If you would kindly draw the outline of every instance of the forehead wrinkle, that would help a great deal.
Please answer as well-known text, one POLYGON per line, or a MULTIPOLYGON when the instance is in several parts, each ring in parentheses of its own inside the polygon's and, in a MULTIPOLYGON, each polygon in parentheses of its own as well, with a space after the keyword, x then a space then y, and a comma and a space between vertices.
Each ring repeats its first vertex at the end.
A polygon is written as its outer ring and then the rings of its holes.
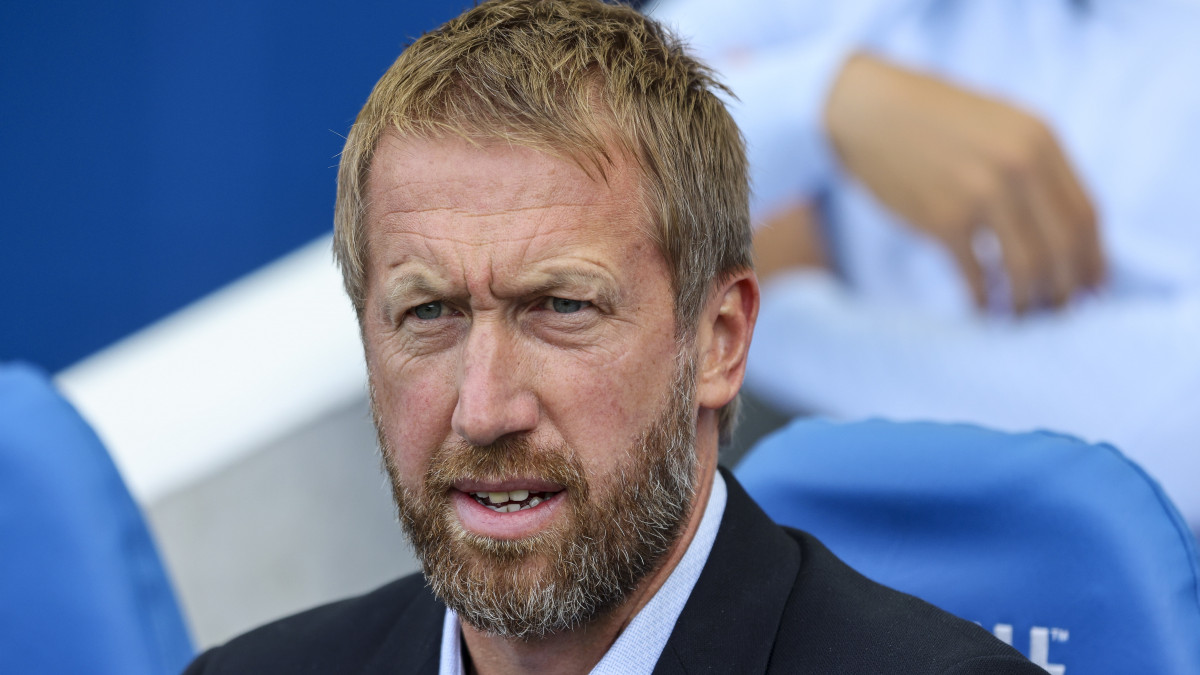
MULTIPOLYGON (((521 206, 464 207, 452 196, 447 196, 450 206, 430 205, 410 206, 403 203, 377 203, 383 213, 368 213, 368 220, 379 223, 392 233, 397 234, 409 233, 436 238, 418 231, 440 226, 442 217, 450 221, 496 221, 485 228, 478 229, 477 233, 490 235, 513 227, 518 219, 536 224, 535 232, 530 237, 537 236, 543 233, 547 224, 562 221, 592 221, 597 218, 592 213, 598 209, 604 211, 611 199, 598 199, 540 203, 521 206)), ((458 240, 464 243, 472 243, 465 238, 458 240)), ((516 239, 495 240, 501 243, 516 239)))
MULTIPOLYGON (((483 245, 488 247, 498 244, 507 244, 524 242, 528 243, 537 237, 537 233, 524 236, 511 236, 507 238, 490 238, 485 243, 474 239, 460 236, 458 237, 447 234, 437 234, 425 232, 419 232, 413 229, 395 229, 382 234, 386 235, 409 235, 424 240, 426 244, 431 243, 447 243, 473 247, 483 245)), ((404 264, 406 259, 392 264, 389 268, 394 268, 404 264)))
POLYGON ((405 215, 446 213, 467 218, 485 218, 513 214, 552 210, 558 208, 568 208, 589 209, 597 205, 598 200, 592 201, 570 202, 557 202, 518 207, 511 207, 482 212, 470 210, 461 207, 441 206, 426 206, 411 208, 396 207, 388 210, 381 218, 386 219, 397 214, 405 215))
MULTIPOLYGON (((389 212, 414 213, 444 210, 463 215, 484 215, 559 207, 591 208, 604 201, 611 186, 585 177, 576 184, 564 185, 555 181, 560 172, 548 171, 536 182, 531 185, 518 180, 509 180, 504 176, 480 176, 466 175, 413 176, 407 171, 392 171, 391 181, 369 180, 367 192, 367 209, 377 204, 387 204, 389 212), (460 203, 464 196, 471 198, 464 208, 460 203), (596 191, 588 188, 597 185, 607 189, 596 191)), ((383 178, 373 169, 371 178, 383 178)))
POLYGON ((481 181, 464 176, 436 177, 405 181, 385 187, 378 186, 378 181, 372 181, 372 189, 368 190, 367 216, 371 220, 375 206, 384 210, 380 218, 442 213, 469 218, 489 217, 561 209, 591 210, 612 201, 611 187, 604 183, 598 184, 607 189, 597 191, 589 190, 585 184, 564 186, 555 184, 555 172, 549 172, 537 185, 529 186, 500 179, 481 181))
MULTIPOLYGON (((437 222, 429 223, 413 222, 419 220, 403 215, 412 212, 404 212, 400 215, 393 213, 386 214, 378 221, 383 230, 379 235, 386 238, 397 237, 410 237, 421 242, 430 255, 436 256, 436 244, 447 244, 462 247, 492 249, 512 244, 520 245, 520 249, 515 252, 517 260, 543 259, 553 254, 535 256, 532 252, 542 241, 549 251, 563 251, 561 238, 575 238, 585 229, 585 240, 609 239, 613 229, 601 226, 602 216, 588 217, 585 222, 574 223, 566 227, 560 227, 560 219, 548 216, 524 221, 535 226, 531 229, 516 227, 516 223, 496 223, 488 227, 465 232, 441 232, 437 222)), ((411 259, 409 254, 387 266, 393 269, 411 259)), ((537 207, 521 211, 541 210, 546 207, 537 207)))

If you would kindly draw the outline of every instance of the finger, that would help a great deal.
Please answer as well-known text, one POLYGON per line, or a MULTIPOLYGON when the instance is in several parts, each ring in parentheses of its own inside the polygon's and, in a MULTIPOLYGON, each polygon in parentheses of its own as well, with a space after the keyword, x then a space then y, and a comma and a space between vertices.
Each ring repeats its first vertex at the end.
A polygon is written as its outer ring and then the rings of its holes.
POLYGON ((1097 217, 1094 205, 1069 161, 1059 147, 1055 146, 1050 158, 1054 190, 1066 211, 1068 220, 1078 241, 1076 248, 1077 255, 1076 260, 1083 285, 1094 288, 1105 279, 1107 266, 1097 217))
POLYGON ((1056 191, 1057 182, 1046 170, 1037 175, 1020 179, 1020 200, 1025 204, 1029 222, 1033 225, 1031 233, 1039 239, 1040 249, 1044 253, 1043 268, 1037 271, 1039 298, 1048 300, 1056 307, 1064 307, 1077 288, 1081 288, 1087 283, 1083 273, 1083 237, 1076 224, 1071 222, 1072 216, 1061 194, 1056 191))
POLYGON ((976 307, 981 310, 986 309, 988 305, 987 284, 984 271, 975 252, 972 238, 968 236, 956 238, 946 242, 947 247, 967 284, 973 301, 976 307))
POLYGON ((1022 315, 1037 303, 1037 290, 1040 285, 1039 274, 1045 269, 1044 256, 1041 250, 1041 238, 1031 220, 1023 201, 1013 189, 1007 189, 1000 199, 990 201, 985 211, 985 223, 993 229, 1001 245, 1003 262, 1009 279, 1014 312, 1022 315))

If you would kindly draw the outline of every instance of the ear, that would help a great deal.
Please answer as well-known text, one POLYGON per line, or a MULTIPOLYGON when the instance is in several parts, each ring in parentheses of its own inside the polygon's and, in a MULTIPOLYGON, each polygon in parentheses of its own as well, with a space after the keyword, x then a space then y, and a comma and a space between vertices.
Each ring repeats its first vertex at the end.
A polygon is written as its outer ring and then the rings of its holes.
POLYGON ((760 297, 758 281, 753 271, 745 270, 729 278, 709 300, 700 319, 696 336, 699 371, 697 375, 697 402, 701 408, 718 409, 733 399, 740 389, 744 377, 746 360, 759 308, 760 297))

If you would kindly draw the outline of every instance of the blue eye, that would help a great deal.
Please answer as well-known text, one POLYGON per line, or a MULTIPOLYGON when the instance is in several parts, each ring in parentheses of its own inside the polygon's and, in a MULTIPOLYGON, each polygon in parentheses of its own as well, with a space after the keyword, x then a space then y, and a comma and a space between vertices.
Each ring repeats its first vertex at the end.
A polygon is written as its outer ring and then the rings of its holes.
POLYGON ((558 313, 572 313, 580 311, 587 305, 586 301, 558 298, 551 298, 551 305, 554 311, 558 313))
POLYGON ((441 317, 443 313, 444 307, 443 303, 437 301, 415 306, 410 312, 417 318, 421 320, 433 320, 441 317))

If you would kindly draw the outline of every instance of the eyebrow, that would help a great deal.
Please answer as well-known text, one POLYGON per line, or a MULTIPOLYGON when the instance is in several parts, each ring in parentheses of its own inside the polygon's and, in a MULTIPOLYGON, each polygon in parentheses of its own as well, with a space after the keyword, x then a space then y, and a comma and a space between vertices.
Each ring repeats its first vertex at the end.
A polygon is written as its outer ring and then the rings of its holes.
POLYGON ((401 306, 407 307, 414 296, 438 298, 445 295, 444 289, 439 288, 428 276, 420 272, 409 272, 401 275, 392 281, 384 299, 383 308, 386 317, 393 317, 396 307, 401 306))
POLYGON ((538 281, 524 290, 524 294, 531 296, 549 294, 560 289, 569 288, 585 287, 595 291, 596 295, 595 300, 601 304, 610 307, 616 304, 620 298, 619 290, 613 283, 610 277, 593 271, 570 268, 555 268, 539 274, 538 281))

